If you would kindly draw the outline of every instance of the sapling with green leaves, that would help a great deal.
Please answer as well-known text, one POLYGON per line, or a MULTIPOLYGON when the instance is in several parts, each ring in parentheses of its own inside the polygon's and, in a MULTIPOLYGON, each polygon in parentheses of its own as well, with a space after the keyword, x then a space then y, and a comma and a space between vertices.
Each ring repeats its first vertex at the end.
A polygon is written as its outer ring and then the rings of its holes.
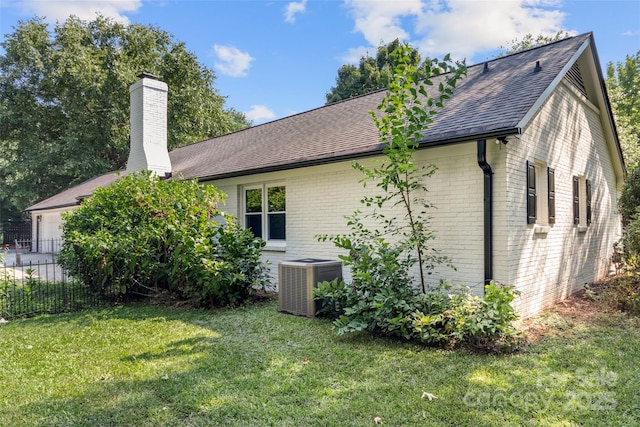
MULTIPOLYGON (((425 275, 437 265, 449 262, 448 258, 439 254, 430 244, 436 235, 429 227, 428 209, 433 206, 426 200, 427 188, 424 181, 436 172, 436 166, 431 164, 420 165, 415 162, 415 155, 434 116, 452 94, 457 82, 466 74, 465 62, 452 61, 448 54, 442 61, 433 58, 419 69, 411 58, 412 52, 410 45, 405 43, 393 51, 393 67, 389 89, 378 109, 382 113, 371 111, 371 115, 378 130, 379 140, 384 144, 383 159, 371 168, 355 161, 352 166, 366 175, 361 181, 365 186, 372 181, 381 191, 378 195, 362 197, 361 204, 374 210, 364 215, 360 209, 347 218, 351 234, 339 236, 320 236, 320 240, 331 240, 336 246, 348 251, 350 255, 342 257, 346 265, 352 266, 355 285, 363 278, 370 278, 371 269, 357 260, 372 257, 389 264, 389 254, 395 258, 396 272, 405 271, 417 264, 422 292, 427 292, 425 275), (384 215, 384 208, 402 209, 400 215, 384 215), (437 95, 431 98, 427 92, 427 86, 437 87, 437 95), (380 228, 369 229, 365 224, 365 217, 380 228), (435 86, 434 81, 438 75, 440 80, 435 86)), ((390 284, 395 285, 394 277, 387 277, 390 284)))
POLYGON ((350 332, 365 331, 417 341, 431 345, 454 345, 469 343, 480 348, 503 351, 516 348, 519 336, 511 324, 517 316, 511 304, 516 293, 513 287, 505 287, 493 282, 487 286, 484 298, 470 294, 468 289, 459 289, 444 280, 427 288, 426 277, 438 264, 450 264, 449 258, 440 254, 431 244, 436 235, 430 227, 428 211, 433 205, 428 202, 426 180, 436 172, 436 165, 416 161, 416 154, 433 118, 452 94, 457 83, 466 73, 465 62, 452 62, 448 55, 443 61, 433 60, 423 66, 428 76, 422 80, 410 56, 411 48, 405 44, 393 52, 394 64, 389 89, 376 112, 370 112, 379 133, 379 140, 384 144, 383 157, 371 166, 353 161, 353 167, 364 174, 363 184, 375 183, 376 190, 373 195, 366 195, 360 200, 363 207, 347 217, 348 234, 318 237, 322 241, 328 240, 347 253, 339 257, 351 268, 352 283, 321 282, 313 295, 322 303, 319 314, 331 317, 339 335, 350 332), (414 285, 410 271, 419 270, 421 293, 414 285), (425 89, 429 86, 437 89, 437 94, 431 98, 425 89))

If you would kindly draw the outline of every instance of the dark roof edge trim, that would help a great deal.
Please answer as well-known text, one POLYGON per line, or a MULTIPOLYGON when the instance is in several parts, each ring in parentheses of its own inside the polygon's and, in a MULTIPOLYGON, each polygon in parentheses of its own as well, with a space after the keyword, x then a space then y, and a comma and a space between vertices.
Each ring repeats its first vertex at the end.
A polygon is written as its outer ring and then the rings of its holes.
POLYGON ((625 177, 627 173, 627 169, 619 139, 619 136, 615 122, 612 108, 608 94, 605 77, 602 69, 600 65, 600 61, 595 43, 595 38, 592 32, 590 35, 591 49, 596 66, 596 70, 598 75, 598 83, 602 92, 606 108, 607 108, 607 118, 614 138, 618 157, 621 164, 623 177, 625 177))
MULTIPOLYGON (((363 158, 377 156, 383 153, 383 149, 378 149, 357 153, 353 153, 293 163, 275 165, 259 168, 202 177, 197 178, 199 182, 205 182, 264 173, 276 172, 297 169, 307 167, 325 165, 363 158)), ((468 142, 474 142, 479 139, 492 139, 509 136, 521 135, 523 129, 519 128, 508 128, 477 135, 452 138, 433 142, 421 142, 420 149, 425 149, 468 142)))
POLYGON ((25 212, 34 212, 47 210, 63 208, 67 207, 78 206, 80 205, 80 201, 78 201, 74 203, 68 203, 52 206, 47 206, 39 208, 32 209, 28 208, 23 211, 25 212))

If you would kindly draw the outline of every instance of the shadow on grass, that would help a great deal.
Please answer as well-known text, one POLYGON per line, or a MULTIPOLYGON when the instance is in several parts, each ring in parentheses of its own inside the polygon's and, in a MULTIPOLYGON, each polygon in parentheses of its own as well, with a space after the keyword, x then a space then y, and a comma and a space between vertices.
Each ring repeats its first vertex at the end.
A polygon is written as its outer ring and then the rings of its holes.
MULTIPOLYGON (((95 324, 130 328, 125 332, 151 335, 164 327, 170 337, 153 348, 128 344, 123 353, 105 363, 95 354, 97 372, 68 396, 44 396, 16 409, 25 414, 38 414, 26 420, 24 425, 132 425, 141 426, 182 425, 286 425, 325 426, 374 425, 374 417, 380 417, 386 425, 555 425, 586 424, 629 425, 637 420, 638 391, 633 385, 640 376, 634 360, 640 355, 637 330, 634 343, 627 334, 616 334, 613 329, 585 325, 571 329, 572 339, 553 338, 514 356, 477 355, 462 351, 448 351, 359 334, 337 338, 326 320, 301 318, 277 313, 273 302, 262 306, 223 311, 173 310, 156 307, 119 307, 74 315, 42 317, 27 322, 38 329, 69 327, 81 330, 95 324), (136 324, 147 324, 143 333, 136 324), (110 374, 112 363, 120 367, 110 374)), ((71 382, 73 375, 59 380, 71 382)))

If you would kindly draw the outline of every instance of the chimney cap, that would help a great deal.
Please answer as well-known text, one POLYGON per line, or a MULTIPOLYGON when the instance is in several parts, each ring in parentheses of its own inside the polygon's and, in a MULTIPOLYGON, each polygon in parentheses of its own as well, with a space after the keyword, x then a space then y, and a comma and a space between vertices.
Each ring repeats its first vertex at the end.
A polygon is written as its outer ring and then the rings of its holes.
POLYGON ((146 78, 156 80, 158 80, 158 76, 155 75, 150 73, 145 72, 142 72, 136 76, 141 79, 146 78))

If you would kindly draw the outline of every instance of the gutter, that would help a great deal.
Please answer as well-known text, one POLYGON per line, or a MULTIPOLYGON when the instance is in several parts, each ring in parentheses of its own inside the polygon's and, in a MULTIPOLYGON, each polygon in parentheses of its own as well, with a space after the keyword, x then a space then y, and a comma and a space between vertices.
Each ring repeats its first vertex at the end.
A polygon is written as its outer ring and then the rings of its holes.
MULTIPOLYGON (((375 148, 366 150, 359 152, 341 152, 333 154, 327 157, 308 159, 304 159, 266 166, 228 172, 206 175, 197 177, 189 174, 185 174, 186 178, 197 178, 199 182, 206 182, 257 174, 290 170, 307 167, 331 164, 346 161, 377 156, 383 154, 384 148, 384 144, 377 144, 375 148)), ((501 129, 470 135, 449 137, 445 139, 432 141, 421 141, 419 149, 424 149, 462 143, 467 143, 477 139, 502 139, 509 135, 520 135, 523 129, 516 127, 506 127, 501 129)), ((184 171, 178 169, 173 171, 173 176, 177 176, 184 171)))
POLYGON ((484 285, 489 284, 493 278, 493 211, 492 206, 493 202, 492 197, 492 177, 493 173, 491 167, 486 159, 486 139, 477 139, 477 161, 480 168, 482 169, 484 177, 483 181, 484 193, 483 202, 484 200, 484 285))
MULTIPOLYGON (((483 197, 484 209, 483 207, 484 217, 484 284, 487 285, 494 279, 493 274, 493 193, 493 172, 491 167, 486 158, 487 152, 487 138, 479 138, 477 141, 477 162, 483 173, 483 197)), ((501 143, 507 145, 509 136, 518 135, 522 134, 518 132, 514 133, 504 134, 495 138, 501 143)))

